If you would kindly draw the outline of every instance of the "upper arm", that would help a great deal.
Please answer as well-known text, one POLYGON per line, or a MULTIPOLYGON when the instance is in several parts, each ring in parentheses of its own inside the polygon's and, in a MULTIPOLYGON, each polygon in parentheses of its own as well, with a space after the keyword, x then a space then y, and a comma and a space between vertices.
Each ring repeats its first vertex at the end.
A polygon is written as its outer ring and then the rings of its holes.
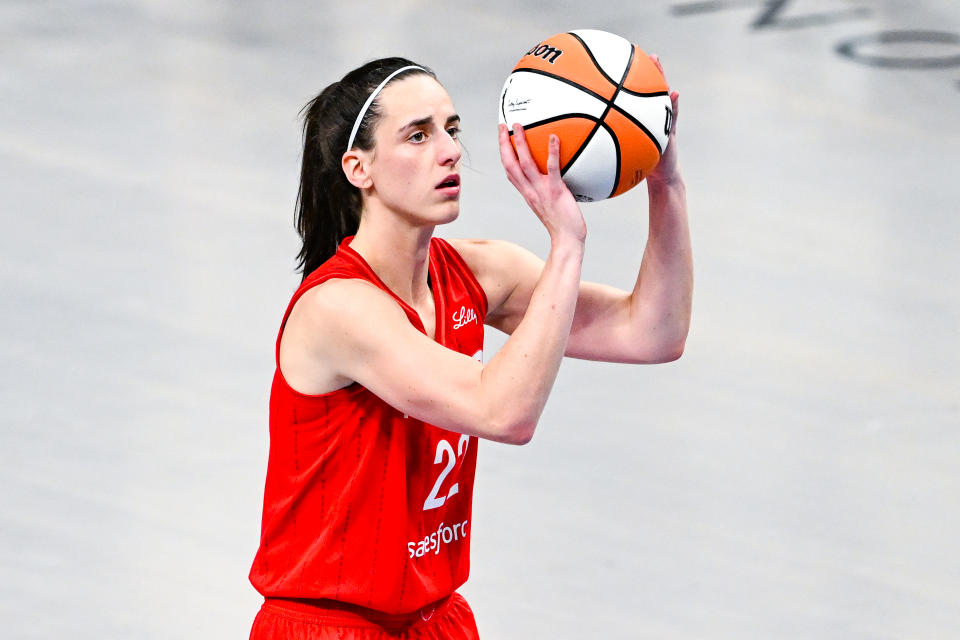
MULTIPOLYGON (((306 293, 297 303, 285 329, 284 341, 289 337, 288 351, 300 351, 304 360, 314 363, 316 374, 329 380, 356 381, 396 409, 423 421, 456 431, 493 439, 499 438, 494 426, 487 422, 479 396, 482 364, 467 356, 440 345, 411 325, 405 313, 392 297, 376 287, 362 280, 330 280, 306 293)), ((281 344, 281 367, 285 347, 281 344)))
MULTIPOLYGON (((607 285, 581 281, 573 321, 565 355, 583 359, 619 362, 659 362, 665 359, 660 355, 652 334, 656 329, 655 323, 643 320, 644 310, 633 308, 631 292, 607 285)), ((511 334, 523 317, 544 266, 544 261, 531 252, 512 243, 500 241, 458 240, 451 241, 464 258, 485 291, 489 302, 486 324, 511 334)))
POLYGON ((509 334, 516 328, 525 313, 533 291, 543 269, 544 262, 533 253, 513 243, 495 240, 450 240, 451 243, 463 258, 483 289, 488 301, 486 324, 509 334))

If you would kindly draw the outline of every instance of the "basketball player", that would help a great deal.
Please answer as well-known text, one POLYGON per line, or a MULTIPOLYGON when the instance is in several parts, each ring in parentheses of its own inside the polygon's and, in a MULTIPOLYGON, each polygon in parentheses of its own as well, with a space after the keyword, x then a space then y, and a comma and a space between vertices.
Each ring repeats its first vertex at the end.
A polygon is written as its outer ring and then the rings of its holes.
POLYGON ((683 182, 678 169, 675 138, 649 178, 649 236, 633 292, 579 282, 586 230, 581 211, 559 175, 559 140, 550 139, 547 174, 538 172, 520 126, 515 127, 516 152, 504 127, 499 130, 500 152, 507 176, 542 222, 551 240, 547 261, 503 241, 440 240, 433 229, 458 217, 461 184, 459 118, 447 93, 428 69, 397 57, 367 63, 326 88, 306 108, 297 226, 304 242, 299 256, 305 277, 287 309, 276 345, 277 363, 270 403, 270 445, 260 546, 249 578, 266 599, 251 630, 251 638, 477 638, 472 610, 455 590, 467 580, 472 532, 471 507, 478 438, 522 445, 531 439, 563 356, 651 364, 676 359, 683 350, 690 320, 692 265, 683 182), (486 365, 481 360, 484 323, 503 330, 511 337, 486 365))

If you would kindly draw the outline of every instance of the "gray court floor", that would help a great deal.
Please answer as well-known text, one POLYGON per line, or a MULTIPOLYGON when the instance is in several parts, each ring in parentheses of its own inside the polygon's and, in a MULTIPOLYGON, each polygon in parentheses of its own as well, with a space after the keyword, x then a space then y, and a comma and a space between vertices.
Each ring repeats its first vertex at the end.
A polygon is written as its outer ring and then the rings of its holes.
MULTIPOLYGON (((267 403, 276 327, 297 280, 292 219, 298 172, 299 108, 329 82, 373 56, 401 54, 435 67, 463 117, 468 158, 460 218, 441 235, 507 238, 543 254, 547 236, 502 175, 495 144, 496 102, 503 80, 520 55, 548 35, 580 27, 612 30, 661 55, 671 84, 681 92, 681 159, 688 187, 696 266, 695 317, 684 357, 654 368, 566 361, 534 441, 522 448, 483 444, 475 500, 472 576, 465 589, 485 638, 952 638, 960 634, 960 92, 960 8, 954 0, 886 1, 427 2, 97 1, 34 2, 7 0, 0 5, 0 216, 0 616, 3 638, 245 638, 260 599, 245 579, 257 542, 267 446, 267 403)), ((589 225, 587 278, 630 287, 645 238, 646 195, 642 187, 615 200, 584 206, 589 225)), ((491 333, 487 357, 504 338, 491 333)))

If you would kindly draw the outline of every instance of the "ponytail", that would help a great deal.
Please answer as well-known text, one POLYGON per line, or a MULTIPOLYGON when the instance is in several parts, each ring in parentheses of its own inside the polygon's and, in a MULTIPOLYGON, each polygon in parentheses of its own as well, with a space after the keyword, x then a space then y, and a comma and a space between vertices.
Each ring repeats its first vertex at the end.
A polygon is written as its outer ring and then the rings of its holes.
MULTIPOLYGON (((333 255, 344 238, 357 233, 362 205, 360 190, 347 180, 341 165, 341 159, 347 148, 350 135, 363 104, 387 76, 403 68, 418 65, 402 58, 385 58, 365 64, 327 87, 303 108, 303 152, 300 181, 296 205, 295 226, 302 240, 302 246, 297 257, 297 266, 304 278, 333 255)), ((381 114, 375 99, 363 115, 352 146, 367 151, 373 148, 373 130, 381 114)), ((396 74, 396 78, 423 73, 435 77, 433 72, 425 68, 411 68, 396 74)))

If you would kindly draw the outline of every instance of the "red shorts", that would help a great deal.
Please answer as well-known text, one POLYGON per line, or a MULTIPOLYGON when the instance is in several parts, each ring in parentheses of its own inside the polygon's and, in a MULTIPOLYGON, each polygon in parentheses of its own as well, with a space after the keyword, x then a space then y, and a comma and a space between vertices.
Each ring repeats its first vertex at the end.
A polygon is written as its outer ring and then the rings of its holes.
POLYGON ((447 598, 427 606, 412 614, 392 615, 353 605, 327 600, 299 600, 267 598, 258 613, 251 629, 250 640, 383 640, 392 639, 415 640, 480 640, 472 610, 462 596, 455 593, 447 598))

